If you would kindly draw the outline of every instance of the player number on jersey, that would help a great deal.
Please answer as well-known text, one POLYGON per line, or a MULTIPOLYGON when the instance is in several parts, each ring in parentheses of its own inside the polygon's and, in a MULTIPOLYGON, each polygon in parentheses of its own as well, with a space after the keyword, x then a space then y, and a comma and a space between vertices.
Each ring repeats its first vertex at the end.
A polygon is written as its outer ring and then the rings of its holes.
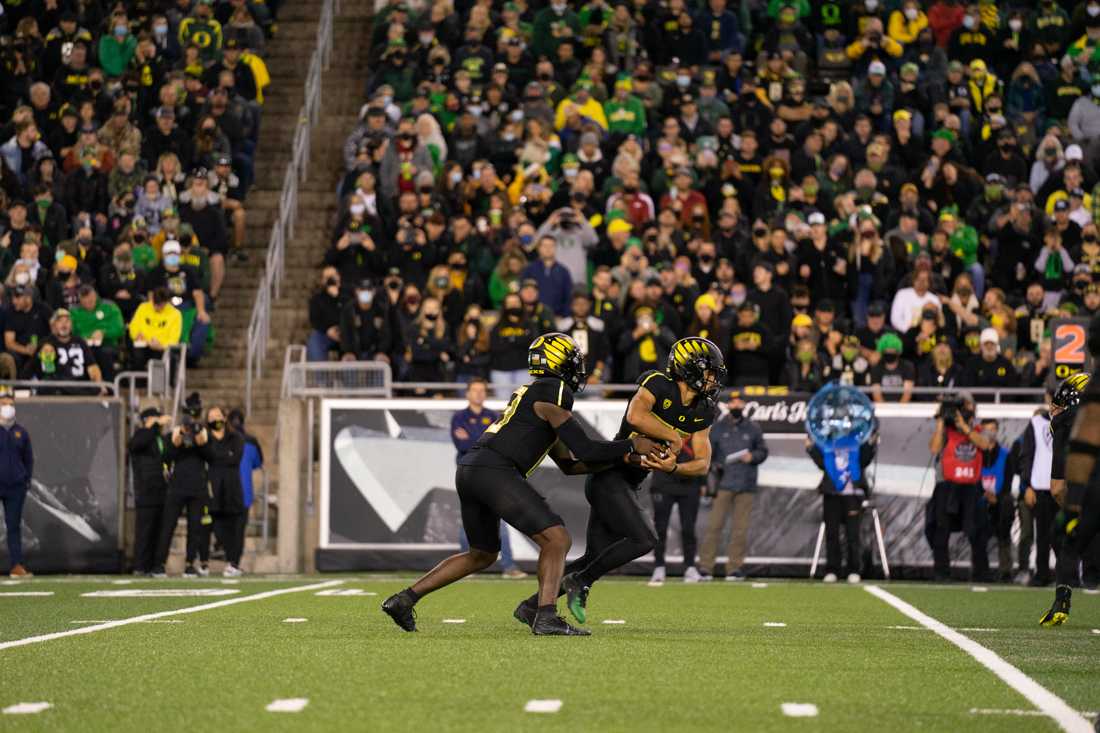
POLYGON ((514 414, 523 396, 529 387, 525 385, 520 387, 513 393, 505 410, 499 419, 487 428, 485 432, 490 433, 496 433, 507 424, 514 414))

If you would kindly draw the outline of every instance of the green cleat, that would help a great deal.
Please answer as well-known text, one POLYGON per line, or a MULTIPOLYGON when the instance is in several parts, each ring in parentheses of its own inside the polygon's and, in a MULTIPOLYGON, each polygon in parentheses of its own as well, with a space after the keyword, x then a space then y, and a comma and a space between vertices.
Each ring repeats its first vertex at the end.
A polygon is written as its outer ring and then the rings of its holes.
POLYGON ((1056 589, 1056 597, 1051 607, 1040 620, 1040 625, 1044 627, 1051 628, 1062 625, 1068 620, 1071 606, 1071 589, 1067 586, 1058 586, 1056 589))
POLYGON ((590 587, 582 584, 575 574, 565 575, 562 581, 562 588, 567 594, 567 606, 571 614, 579 624, 586 624, 586 605, 590 587))

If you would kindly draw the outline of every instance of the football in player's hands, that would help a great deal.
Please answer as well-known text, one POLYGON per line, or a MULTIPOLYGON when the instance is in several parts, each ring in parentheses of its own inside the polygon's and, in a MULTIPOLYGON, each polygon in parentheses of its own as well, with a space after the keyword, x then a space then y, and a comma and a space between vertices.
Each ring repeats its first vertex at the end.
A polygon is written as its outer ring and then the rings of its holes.
POLYGON ((658 443, 649 437, 642 435, 637 435, 632 438, 634 452, 642 455, 646 455, 651 453, 658 448, 658 443))

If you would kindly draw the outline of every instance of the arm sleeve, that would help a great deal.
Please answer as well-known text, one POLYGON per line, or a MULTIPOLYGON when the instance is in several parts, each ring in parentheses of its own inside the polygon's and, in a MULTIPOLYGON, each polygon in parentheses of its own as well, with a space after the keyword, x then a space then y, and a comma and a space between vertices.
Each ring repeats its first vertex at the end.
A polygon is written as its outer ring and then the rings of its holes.
POLYGON ((752 447, 751 451, 754 465, 758 465, 762 463, 768 458, 769 452, 767 445, 763 437, 762 431, 757 426, 752 439, 752 447))
POLYGON ((1029 421, 1021 438, 1018 466, 1019 466, 1020 484, 1022 489, 1029 487, 1035 448, 1034 437, 1034 430, 1032 425, 1029 421))
POLYGON ((616 461, 624 456, 632 450, 633 445, 632 441, 628 439, 613 441, 594 440, 588 437, 575 418, 571 418, 566 422, 558 427, 556 432, 559 438, 579 461, 588 464, 616 461))

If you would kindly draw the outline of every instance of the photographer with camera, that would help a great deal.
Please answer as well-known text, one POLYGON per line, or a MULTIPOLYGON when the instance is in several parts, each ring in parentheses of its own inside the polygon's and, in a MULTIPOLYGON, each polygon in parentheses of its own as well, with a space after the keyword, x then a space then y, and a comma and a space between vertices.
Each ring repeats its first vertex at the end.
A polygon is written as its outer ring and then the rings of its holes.
POLYGON ((151 574, 157 569, 156 552, 161 528, 167 485, 167 444, 162 430, 171 423, 171 417, 162 415, 157 407, 148 407, 140 413, 141 425, 134 433, 130 441, 129 448, 132 466, 134 501, 136 511, 133 567, 135 574, 151 574))
POLYGON ((162 577, 180 512, 187 512, 186 564, 183 577, 208 576, 209 543, 200 541, 206 536, 201 527, 212 522, 207 511, 209 495, 207 471, 207 445, 210 437, 202 420, 202 403, 198 392, 193 392, 187 397, 183 410, 183 421, 171 431, 165 459, 171 465, 160 539, 157 549, 157 565, 153 575, 162 577), (196 558, 201 563, 195 567, 196 558))
POLYGON ((936 415, 936 426, 928 448, 937 459, 939 476, 932 499, 934 527, 931 538, 934 561, 934 578, 938 581, 950 580, 950 562, 948 545, 953 523, 959 524, 970 541, 972 549, 972 575, 977 579, 984 577, 989 568, 983 566, 982 559, 988 557, 977 546, 981 539, 977 530, 976 516, 983 468, 983 452, 993 449, 995 441, 979 429, 975 420, 975 401, 969 393, 961 392, 956 395, 943 397, 936 415))

